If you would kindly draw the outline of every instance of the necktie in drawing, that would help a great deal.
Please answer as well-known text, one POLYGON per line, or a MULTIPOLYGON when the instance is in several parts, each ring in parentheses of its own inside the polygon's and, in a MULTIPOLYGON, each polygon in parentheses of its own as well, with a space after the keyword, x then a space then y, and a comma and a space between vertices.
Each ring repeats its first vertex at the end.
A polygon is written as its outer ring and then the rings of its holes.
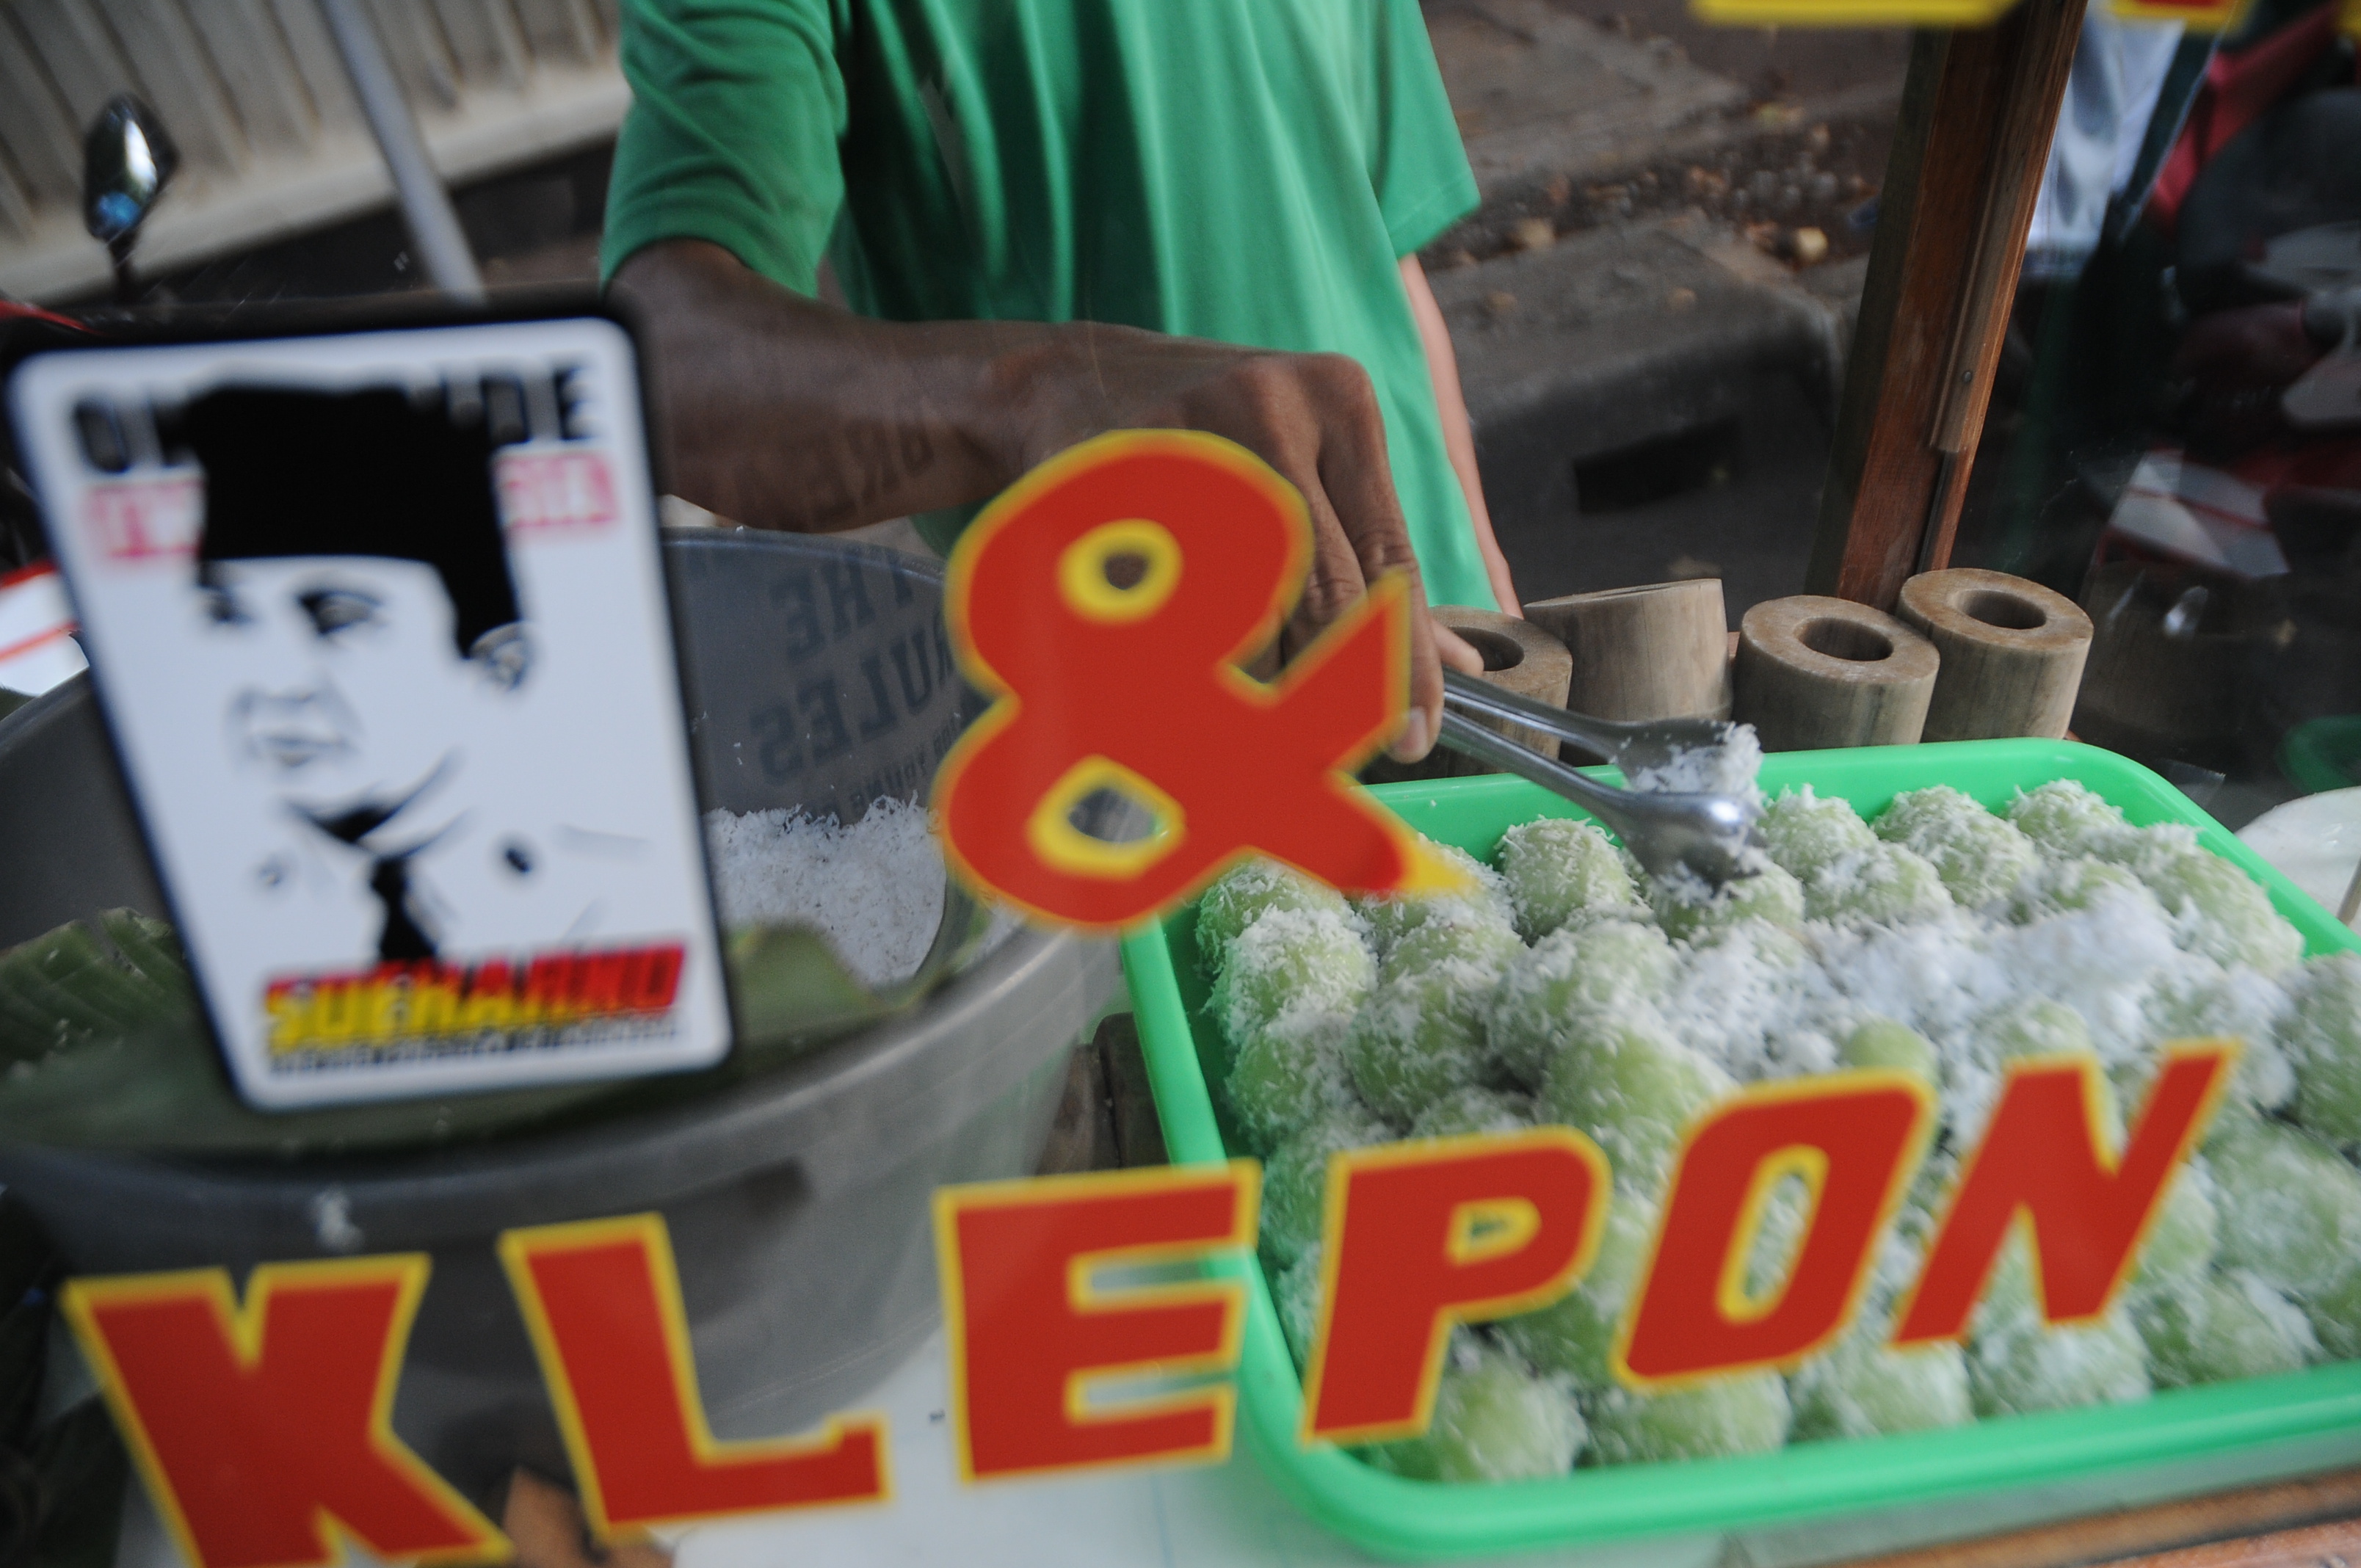
POLYGON ((385 918, 379 942, 379 956, 381 961, 412 961, 434 957, 437 947, 420 916, 423 914, 412 895, 408 872, 408 854, 382 858, 374 862, 368 884, 384 907, 385 918))

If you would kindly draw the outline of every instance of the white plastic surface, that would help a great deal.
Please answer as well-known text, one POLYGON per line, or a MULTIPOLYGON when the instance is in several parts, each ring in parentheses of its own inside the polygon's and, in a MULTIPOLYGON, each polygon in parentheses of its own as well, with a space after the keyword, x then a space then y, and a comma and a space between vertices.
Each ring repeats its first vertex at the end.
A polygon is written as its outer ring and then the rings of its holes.
POLYGON ((2239 839, 2332 913, 2336 913, 2361 864, 2361 787, 2317 793, 2282 805, 2261 816, 2238 833, 2239 839))
MULTIPOLYGON (((884 1412, 891 1425, 893 1503, 694 1527, 675 1537, 675 1568, 880 1568, 954 1563, 970 1568, 1336 1568, 1375 1562, 1293 1510, 1243 1452, 1218 1466, 1115 1469, 1085 1475, 963 1486, 958 1480, 945 1409, 948 1368, 940 1332, 858 1409, 884 1412)), ((1707 1568, 1722 1555, 1719 1537, 1699 1536, 1620 1548, 1483 1560, 1468 1566, 1579 1561, 1585 1568, 1707 1568)))

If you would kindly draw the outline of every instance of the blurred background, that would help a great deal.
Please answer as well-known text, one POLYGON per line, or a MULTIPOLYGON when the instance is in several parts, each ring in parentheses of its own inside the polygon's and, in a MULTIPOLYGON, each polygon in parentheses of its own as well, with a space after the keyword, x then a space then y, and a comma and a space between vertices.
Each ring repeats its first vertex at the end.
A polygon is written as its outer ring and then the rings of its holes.
MULTIPOLYGON (((2234 824, 2290 795, 2361 781, 2361 352, 2348 336, 2361 302, 2361 106, 2351 23, 2323 0, 2255 0, 2219 38, 2093 14, 2084 27, 1952 562, 2026 575, 2081 600, 2100 627, 2075 731, 2158 765, 2234 824)), ((1912 44, 1903 30, 1715 27, 1692 18, 1683 0, 1423 0, 1426 18, 1484 205, 1422 254, 1454 334, 1498 532, 1526 598, 1684 577, 1719 577, 1731 626, 1755 602, 1800 592, 1912 44)), ((0 292, 57 307, 105 300, 109 258, 81 222, 82 135, 115 93, 140 94, 180 148, 181 171, 138 239, 147 301, 204 303, 383 294, 428 285, 317 0, 0 0, 0 292)), ((615 0, 341 0, 369 17, 488 288, 593 282, 611 141, 630 98, 618 69, 615 0)))

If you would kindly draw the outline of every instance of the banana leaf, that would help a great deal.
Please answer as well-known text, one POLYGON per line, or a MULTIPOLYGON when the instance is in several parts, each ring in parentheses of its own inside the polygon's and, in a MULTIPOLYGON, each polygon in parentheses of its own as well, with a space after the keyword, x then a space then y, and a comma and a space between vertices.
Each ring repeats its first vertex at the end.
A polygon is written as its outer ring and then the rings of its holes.
POLYGON ((930 948, 911 978, 878 992, 861 984, 814 929, 765 926, 733 931, 724 947, 736 1000, 737 1047, 724 1062, 702 1071, 655 1078, 407 1099, 290 1112, 258 1112, 238 1098, 203 1025, 177 941, 166 925, 123 910, 102 915, 98 932, 74 922, 0 954, 0 1140, 177 1155, 301 1157, 393 1151, 508 1136, 694 1100, 763 1075, 918 1003, 972 958, 989 931, 988 915, 948 883, 941 919, 930 948))

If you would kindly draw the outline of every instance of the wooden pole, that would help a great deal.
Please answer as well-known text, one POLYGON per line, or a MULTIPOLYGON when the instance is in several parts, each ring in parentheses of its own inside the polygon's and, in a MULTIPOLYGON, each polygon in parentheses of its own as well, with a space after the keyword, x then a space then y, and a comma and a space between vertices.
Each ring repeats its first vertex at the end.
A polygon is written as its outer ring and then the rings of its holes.
POLYGON ((2025 0, 1987 28, 1917 34, 1910 60, 1806 581, 1809 589, 1891 609, 1909 576, 1947 565, 1965 485, 1980 435, 2055 124, 2081 27, 2085 0, 2025 0))

